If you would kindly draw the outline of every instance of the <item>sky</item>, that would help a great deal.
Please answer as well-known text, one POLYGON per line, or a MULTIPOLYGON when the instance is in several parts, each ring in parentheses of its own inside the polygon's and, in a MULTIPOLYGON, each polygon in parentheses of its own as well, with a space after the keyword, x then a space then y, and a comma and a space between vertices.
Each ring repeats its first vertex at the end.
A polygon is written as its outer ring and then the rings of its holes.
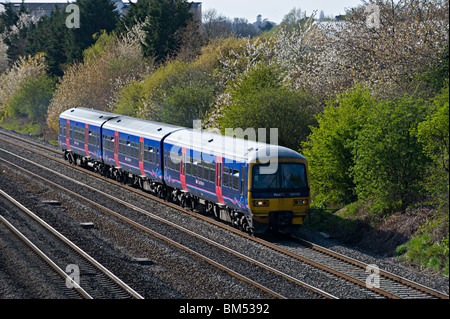
MULTIPOLYGON (((217 13, 221 14, 232 19, 236 17, 241 18, 245 18, 250 22, 255 22, 258 15, 261 14, 263 19, 267 19, 279 24, 285 15, 294 8, 300 9, 310 15, 315 10, 317 10, 317 17, 322 9, 326 16, 336 17, 334 16, 345 13, 345 8, 351 8, 359 5, 363 2, 360 0, 202 0, 204 1, 196 0, 202 3, 202 12, 211 9, 216 9, 217 13)), ((25 2, 44 2, 48 0, 25 0, 25 2)), ((49 0, 53 2, 67 2, 67 0, 49 0)), ((0 2, 7 2, 7 0, 0 0, 0 2)))
POLYGON ((250 22, 255 22, 258 14, 261 14, 263 19, 267 19, 278 24, 282 21, 284 16, 294 8, 300 9, 309 15, 315 10, 317 10, 317 18, 322 9, 326 16, 336 17, 334 16, 345 13, 345 8, 350 8, 355 7, 361 4, 362 0, 202 0, 202 10, 215 9, 221 14, 231 19, 236 17, 245 18, 250 22))

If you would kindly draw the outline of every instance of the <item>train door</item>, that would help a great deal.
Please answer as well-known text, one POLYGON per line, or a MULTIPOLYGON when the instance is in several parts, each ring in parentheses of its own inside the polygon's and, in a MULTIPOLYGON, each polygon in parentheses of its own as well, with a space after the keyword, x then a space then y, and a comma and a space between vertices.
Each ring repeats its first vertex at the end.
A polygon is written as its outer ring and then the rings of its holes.
POLYGON ((145 176, 144 163, 144 137, 140 137, 139 144, 139 158, 138 156, 139 162, 139 167, 141 175, 142 176, 144 177, 145 176))
POLYGON ((66 140, 67 148, 70 152, 71 149, 70 148, 70 119, 67 119, 66 128, 66 140))
POLYGON ((84 143, 84 147, 86 154, 87 157, 89 157, 89 124, 85 123, 85 130, 84 143))
POLYGON ((186 148, 181 148, 180 165, 180 180, 183 190, 188 191, 186 181, 186 148))
POLYGON ((216 160, 216 168, 215 173, 216 171, 215 182, 215 186, 216 194, 218 201, 220 204, 224 204, 223 196, 222 191, 223 183, 222 179, 223 173, 223 158, 221 157, 217 157, 216 160))
POLYGON ((117 131, 115 131, 114 144, 114 157, 117 169, 118 168, 120 167, 119 158, 119 132, 117 131))

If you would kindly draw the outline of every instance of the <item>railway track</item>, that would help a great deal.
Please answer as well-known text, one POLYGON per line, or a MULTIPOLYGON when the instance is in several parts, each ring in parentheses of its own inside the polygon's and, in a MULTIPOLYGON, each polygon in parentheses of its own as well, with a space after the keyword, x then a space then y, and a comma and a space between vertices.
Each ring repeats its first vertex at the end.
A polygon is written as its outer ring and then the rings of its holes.
MULTIPOLYGON (((274 244, 260 238, 256 238, 243 233, 220 222, 213 220, 208 217, 185 210, 173 204, 162 201, 157 198, 128 186, 121 186, 140 194, 160 202, 185 213, 206 221, 252 241, 269 248, 278 253, 300 262, 305 263, 322 271, 350 282, 355 285, 359 286, 361 290, 368 290, 367 296, 374 298, 441 298, 448 299, 448 295, 439 292, 382 270, 374 268, 370 268, 373 273, 374 279, 373 285, 367 280, 369 276, 367 272, 370 266, 334 252, 310 243, 304 241, 300 241, 301 246, 294 251, 274 244)), ((225 247, 224 243, 219 243, 215 245, 223 246, 226 252, 238 256, 243 254, 237 251, 231 252, 232 249, 225 247)), ((295 275, 284 273, 284 278, 291 278, 291 282, 295 280, 295 275)), ((253 264, 263 264, 254 258, 250 259, 253 264)), ((261 267, 266 270, 273 268, 269 264, 261 267)), ((142 214, 148 214, 145 210, 135 209, 142 214)), ((84 171, 94 175, 96 178, 103 179, 96 174, 83 170, 84 171)), ((55 160, 54 156, 42 154, 42 155, 55 160)), ((53 148, 48 148, 48 152, 55 152, 53 148)), ((160 219, 156 215, 151 217, 156 219, 160 219)), ((199 236, 191 232, 190 236, 199 236)), ((171 227, 179 228, 179 226, 173 225, 171 227)), ((29 149, 29 151, 36 152, 36 150, 29 149)), ((116 182, 108 180, 111 184, 116 182)), ((211 240, 205 240, 211 244, 211 240)), ((26 141, 27 145, 31 142, 26 141)), ((42 148, 39 144, 37 147, 42 148)), ((277 297, 285 297, 281 295, 277 297)))
MULTIPOLYGON (((322 297, 334 299, 337 297, 306 283, 253 258, 198 234, 136 206, 90 186, 77 181, 71 181, 92 193, 94 192, 106 198, 103 202, 116 202, 122 206, 112 209, 105 205, 91 199, 50 180, 29 171, 5 159, 0 159, 10 166, 46 183, 54 189, 62 190, 70 195, 84 201, 95 208, 115 217, 128 224, 154 237, 191 254, 217 268, 243 281, 260 289, 272 297, 279 298, 297 298, 304 297, 304 292, 313 291, 312 298, 322 297), (135 218, 125 216, 127 208, 153 219, 146 226, 134 220, 135 218), (281 288, 286 291, 288 286, 293 293, 289 296, 285 293, 276 291, 281 288), (163 223, 156 228, 155 221, 163 223), (275 281, 275 284, 268 285, 268 281, 275 281)), ((34 165, 42 170, 46 170, 62 179, 68 179, 62 174, 51 171, 45 167, 22 158, 21 160, 34 165)), ((12 155, 9 151, 3 150, 3 152, 12 155)))
POLYGON ((102 265, 26 207, 2 190, 0 190, 0 197, 2 197, 3 208, 4 212, 0 216, 0 221, 26 245, 61 278, 64 290, 69 298, 78 297, 89 299, 143 299, 142 296, 135 291, 102 265), (71 288, 77 293, 68 292, 71 288), (67 270, 71 272, 68 275, 67 270))

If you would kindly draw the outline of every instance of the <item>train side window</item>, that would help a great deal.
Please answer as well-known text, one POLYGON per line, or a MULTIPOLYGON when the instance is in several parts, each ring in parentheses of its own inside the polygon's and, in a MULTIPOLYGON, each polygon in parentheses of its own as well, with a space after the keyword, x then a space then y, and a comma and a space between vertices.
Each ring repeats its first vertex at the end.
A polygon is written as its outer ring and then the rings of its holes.
POLYGON ((160 153, 159 148, 157 148, 156 159, 156 165, 160 166, 159 165, 160 157, 160 153))
POLYGON ((198 169, 197 176, 199 179, 203 179, 203 161, 201 160, 199 160, 198 165, 198 169))
POLYGON ((232 179, 232 185, 233 189, 238 190, 239 188, 239 170, 235 169, 233 169, 232 174, 233 174, 232 179))
POLYGON ((203 179, 206 181, 210 180, 209 179, 209 163, 204 161, 203 164, 203 179))
POLYGON ((175 169, 178 173, 180 170, 181 158, 179 154, 177 153, 173 153, 174 155, 174 171, 175 169))
POLYGON ((151 163, 153 163, 153 159, 152 157, 153 151, 153 147, 149 146, 146 149, 146 160, 151 163))
POLYGON ((229 172, 229 168, 227 167, 223 167, 223 185, 224 187, 228 187, 228 182, 229 172))
POLYGON ((175 162, 176 156, 174 152, 169 152, 169 160, 168 158, 169 164, 169 168, 175 170, 175 162))
POLYGON ((209 181, 214 183, 215 182, 216 172, 216 167, 215 163, 210 163, 210 172, 209 181))
POLYGON ((198 161, 194 158, 192 158, 192 176, 197 177, 197 173, 198 161))
POLYGON ((191 175, 191 161, 192 159, 188 156, 190 155, 186 155, 186 173, 187 175, 191 175))

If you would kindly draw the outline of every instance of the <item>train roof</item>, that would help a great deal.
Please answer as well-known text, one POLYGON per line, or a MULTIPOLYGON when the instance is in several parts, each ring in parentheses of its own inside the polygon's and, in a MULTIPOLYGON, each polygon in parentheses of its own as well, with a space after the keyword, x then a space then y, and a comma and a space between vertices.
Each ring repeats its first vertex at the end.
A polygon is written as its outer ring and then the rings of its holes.
POLYGON ((121 116, 121 115, 109 121, 103 126, 104 128, 132 135, 140 136, 142 137, 160 140, 169 134, 178 130, 184 129, 183 127, 140 119, 127 116, 121 116))
POLYGON ((106 121, 119 116, 119 115, 103 111, 85 108, 79 107, 81 108, 72 108, 65 111, 61 113, 60 118, 64 119, 68 119, 81 122, 100 126, 106 121))
POLYGON ((206 131, 202 131, 193 129, 184 129, 170 134, 164 141, 179 146, 235 160, 251 162, 251 161, 262 160, 276 157, 305 159, 302 155, 292 150, 285 147, 263 143, 255 141, 218 134, 206 131))

